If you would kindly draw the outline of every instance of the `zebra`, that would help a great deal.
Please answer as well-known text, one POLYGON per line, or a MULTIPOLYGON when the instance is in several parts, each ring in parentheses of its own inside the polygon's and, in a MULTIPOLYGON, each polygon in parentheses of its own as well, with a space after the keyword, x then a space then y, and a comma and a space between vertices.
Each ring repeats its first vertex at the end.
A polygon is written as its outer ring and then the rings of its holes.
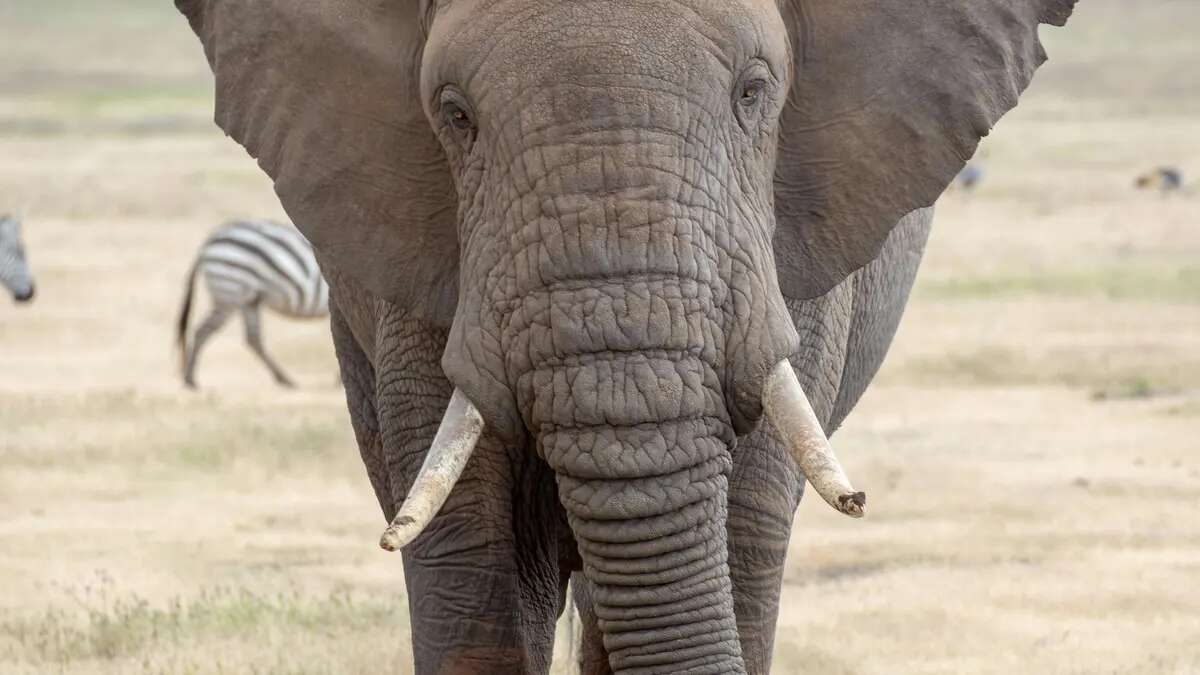
POLYGON ((181 373, 186 387, 196 389, 195 372, 199 351, 235 311, 240 311, 244 322, 246 343, 268 368, 279 385, 290 388, 296 385, 265 351, 262 341, 259 308, 263 305, 283 315, 294 318, 319 318, 328 315, 329 288, 319 269, 311 244, 293 227, 268 220, 233 220, 215 229, 202 245, 185 282, 186 289, 177 325, 177 345, 179 350, 181 373), (212 309, 188 342, 188 329, 196 278, 202 272, 212 301, 212 309))
POLYGON ((1162 166, 1137 176, 1134 182, 1135 187, 1142 189, 1156 189, 1165 194, 1180 190, 1183 185, 1183 175, 1180 169, 1170 166, 1162 166))
POLYGON ((11 215, 0 214, 0 285, 6 287, 18 303, 30 302, 35 294, 35 284, 28 263, 21 235, 21 222, 11 215))

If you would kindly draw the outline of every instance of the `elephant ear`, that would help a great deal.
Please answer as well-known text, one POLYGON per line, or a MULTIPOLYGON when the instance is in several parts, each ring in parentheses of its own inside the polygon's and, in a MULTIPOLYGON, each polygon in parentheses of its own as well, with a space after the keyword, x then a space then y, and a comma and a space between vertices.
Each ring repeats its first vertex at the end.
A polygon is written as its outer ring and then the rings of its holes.
POLYGON ((780 286, 785 296, 802 299, 820 296, 877 255, 889 232, 906 213, 933 204, 998 119, 1011 108, 1046 56, 1037 36, 1039 23, 1064 24, 1076 0, 778 0, 791 39, 793 82, 782 118, 775 182, 777 225, 774 243, 780 286))
POLYGON ((420 0, 175 0, 200 39, 215 78, 217 124, 247 150, 272 179, 284 209, 330 265, 364 285, 373 294, 406 307, 416 315, 446 327, 450 324, 456 300, 458 257, 455 190, 446 160, 423 112, 417 83, 423 43, 420 0))

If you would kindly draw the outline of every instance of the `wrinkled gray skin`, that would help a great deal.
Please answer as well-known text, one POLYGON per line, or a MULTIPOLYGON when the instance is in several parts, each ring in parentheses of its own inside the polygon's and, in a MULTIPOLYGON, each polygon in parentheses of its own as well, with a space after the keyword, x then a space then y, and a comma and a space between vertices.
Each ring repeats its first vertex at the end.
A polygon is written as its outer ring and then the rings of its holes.
POLYGON ((34 280, 29 268, 22 239, 20 222, 14 217, 0 214, 0 285, 7 289, 17 303, 31 302, 35 293, 34 280))
POLYGON ((761 414, 764 378, 789 357, 827 432, 839 425, 875 374, 896 328, 929 231, 930 206, 1043 61, 1036 25, 1065 22, 1074 0, 643 0, 636 2, 529 0, 176 0, 202 41, 216 75, 217 121, 259 160, 294 221, 314 244, 331 289, 332 329, 360 452, 385 515, 390 521, 410 488, 455 387, 481 412, 486 428, 460 481, 431 525, 403 553, 418 673, 544 673, 567 581, 574 574, 585 637, 586 673, 768 673, 785 552, 803 481, 761 414))
MULTIPOLYGON (((527 450, 485 437, 460 483, 426 535, 404 552, 418 671, 432 673, 455 663, 451 672, 516 673, 545 671, 552 646, 554 623, 568 575, 581 565, 551 468, 527 450)), ((446 335, 383 301, 362 301, 369 296, 352 279, 338 275, 332 278, 333 331, 351 414, 364 461, 387 518, 391 519, 439 422, 451 390, 440 365, 446 335)), ((736 614, 736 632, 713 633, 728 640, 728 651, 741 654, 748 672, 769 673, 784 561, 803 480, 790 456, 766 425, 739 439, 729 458, 727 523, 721 529, 719 507, 712 527, 686 539, 687 547, 705 548, 702 566, 725 567, 725 541, 733 589, 726 591, 736 614)), ((899 321, 931 226, 932 208, 903 218, 877 259, 824 296, 813 300, 786 300, 800 337, 792 362, 820 419, 831 432, 847 415, 879 367, 899 321)), ((584 629, 584 673, 611 673, 594 608, 594 588, 577 573, 575 589, 584 629)), ((681 615, 678 621, 684 627, 703 621, 703 609, 681 615)), ((647 536, 638 522, 637 539, 647 536)))
MULTIPOLYGON (((425 537, 405 551, 405 568, 414 614, 414 647, 422 673, 465 645, 511 645, 511 672, 544 669, 566 573, 579 568, 589 673, 657 665, 673 672, 701 666, 705 672, 768 671, 785 550, 803 482, 792 460, 766 427, 751 432, 728 389, 742 373, 761 371, 792 354, 819 417, 833 429, 853 406, 882 359, 900 316, 928 232, 930 213, 915 215, 893 237, 876 263, 821 298, 778 305, 771 258, 773 143, 778 89, 747 113, 748 134, 730 114, 730 92, 740 73, 721 64, 742 64, 757 50, 782 73, 787 49, 778 32, 749 33, 714 53, 682 35, 659 35, 640 53, 602 42, 579 49, 587 12, 548 13, 521 29, 532 36, 556 24, 560 31, 531 52, 528 39, 493 40, 469 22, 426 47, 425 81, 464 83, 439 99, 467 107, 479 130, 438 129, 457 180, 465 248, 459 318, 448 337, 367 296, 346 279, 334 280, 334 333, 364 458, 384 504, 396 504, 444 409, 450 384, 479 382, 478 368, 502 364, 483 380, 515 383, 516 407, 533 449, 495 433, 478 450, 462 482, 425 537), (697 60, 715 69, 710 78, 680 86, 697 60), (634 113, 619 108, 625 90, 633 91, 634 113), (643 91, 651 91, 658 110, 642 111, 643 91), (539 95, 521 96, 532 70, 539 95), (540 58, 541 48, 560 54, 549 69, 540 58), (499 364, 480 354, 491 349, 506 356, 499 364), (371 386, 381 372, 396 376, 373 390, 371 386)), ((479 651, 480 672, 501 672, 494 647, 479 651)), ((483 409, 505 394, 483 389, 483 409)))

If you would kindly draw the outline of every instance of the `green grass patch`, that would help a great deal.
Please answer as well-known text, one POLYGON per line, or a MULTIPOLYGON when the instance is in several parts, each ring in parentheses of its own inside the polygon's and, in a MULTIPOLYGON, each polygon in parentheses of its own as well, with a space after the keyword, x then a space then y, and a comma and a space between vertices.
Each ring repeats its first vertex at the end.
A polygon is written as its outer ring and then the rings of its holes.
POLYGON ((39 0, 35 2, 21 2, 5 3, 0 11, 0 17, 8 21, 10 26, 26 30, 51 30, 65 28, 95 28, 98 21, 114 28, 140 27, 157 24, 165 17, 172 17, 176 9, 169 3, 163 3, 156 0, 106 0, 103 4, 89 0, 39 0))
POLYGON ((1108 383, 1093 390, 1091 394, 1091 399, 1097 401, 1120 400, 1141 400, 1178 393, 1176 388, 1159 386, 1149 378, 1142 376, 1133 376, 1108 383))
POLYGON ((1059 351, 1041 354, 1029 354, 1017 349, 996 346, 950 352, 936 356, 913 357, 898 365, 887 377, 895 381, 918 385, 992 387, 1023 386, 1058 386, 1085 390, 1093 400, 1135 400, 1175 394, 1194 384, 1196 369, 1175 367, 1170 364, 1149 365, 1138 361, 1112 358, 1105 352, 1069 352, 1059 351))
POLYGON ((211 91, 207 88, 149 84, 144 86, 133 86, 92 90, 86 86, 49 93, 31 93, 9 104, 0 98, 0 136, 35 137, 58 137, 74 134, 86 134, 89 138, 158 135, 214 135, 219 133, 212 121, 211 91))
POLYGON ((1032 368, 1020 354, 1003 348, 988 348, 968 352, 950 353, 934 358, 914 358, 903 366, 904 379, 924 383, 945 383, 996 386, 1020 384, 1027 382, 1030 378, 1032 368))
POLYGON ((116 88, 79 89, 22 97, 26 107, 50 112, 48 117, 67 120, 100 117, 109 120, 134 119, 153 116, 211 116, 212 92, 206 88, 152 83, 142 85, 131 84, 116 88))
POLYGON ((218 419, 206 418, 190 426, 183 438, 175 439, 163 448, 166 455, 175 458, 187 467, 215 471, 225 469, 237 461, 248 458, 254 463, 262 463, 276 470, 293 470, 329 458, 332 453, 343 454, 346 432, 339 415, 327 415, 314 419, 303 417, 289 421, 274 419, 261 421, 253 419, 238 419, 230 423, 218 419))
POLYGON ((947 300, 978 299, 998 299, 1029 296, 1068 297, 1101 297, 1115 301, 1163 301, 1200 303, 1200 266, 1173 267, 1165 264, 1153 267, 1115 266, 1080 271, 969 276, 926 280, 918 285, 916 292, 919 297, 947 300))
POLYGON ((201 51, 184 18, 171 3, 154 0, 39 0, 0 3, 0 23, 6 34, 0 42, 0 134, 7 136, 58 136, 72 133, 132 135, 212 132, 212 80, 201 51))

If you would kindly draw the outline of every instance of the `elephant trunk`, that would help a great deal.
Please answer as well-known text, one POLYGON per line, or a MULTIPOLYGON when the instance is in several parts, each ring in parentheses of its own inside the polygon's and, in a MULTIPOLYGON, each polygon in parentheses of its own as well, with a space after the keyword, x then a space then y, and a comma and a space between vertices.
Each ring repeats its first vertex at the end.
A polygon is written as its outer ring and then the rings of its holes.
POLYGON ((613 669, 620 673, 663 672, 744 673, 736 625, 727 557, 726 510, 733 430, 725 413, 714 368, 695 355, 642 351, 590 356, 538 371, 545 385, 536 388, 537 439, 540 452, 557 474, 560 498, 578 542, 585 575, 594 586, 594 606, 613 669))
MULTIPOLYGON (((594 110, 611 109, 598 130, 591 115, 567 115, 577 102, 559 99, 569 110, 547 110, 547 118, 572 122, 559 133, 535 131, 514 142, 503 194, 517 196, 516 201, 476 199, 463 215, 472 225, 463 244, 461 297, 442 363, 447 376, 475 406, 492 433, 512 445, 535 439, 538 452, 556 474, 560 498, 577 541, 612 667, 619 672, 744 673, 733 605, 726 528, 730 454, 738 433, 748 431, 764 412, 763 391, 773 366, 795 351, 799 340, 774 282, 766 204, 713 190, 712 167, 729 166, 717 147, 671 131, 692 105, 656 99, 654 109, 670 112, 649 129, 604 95, 583 93, 580 99, 594 110)), ((806 427, 811 415, 792 418, 795 439, 819 451, 806 427)), ((825 471, 835 500, 853 493, 834 471, 825 471)))

